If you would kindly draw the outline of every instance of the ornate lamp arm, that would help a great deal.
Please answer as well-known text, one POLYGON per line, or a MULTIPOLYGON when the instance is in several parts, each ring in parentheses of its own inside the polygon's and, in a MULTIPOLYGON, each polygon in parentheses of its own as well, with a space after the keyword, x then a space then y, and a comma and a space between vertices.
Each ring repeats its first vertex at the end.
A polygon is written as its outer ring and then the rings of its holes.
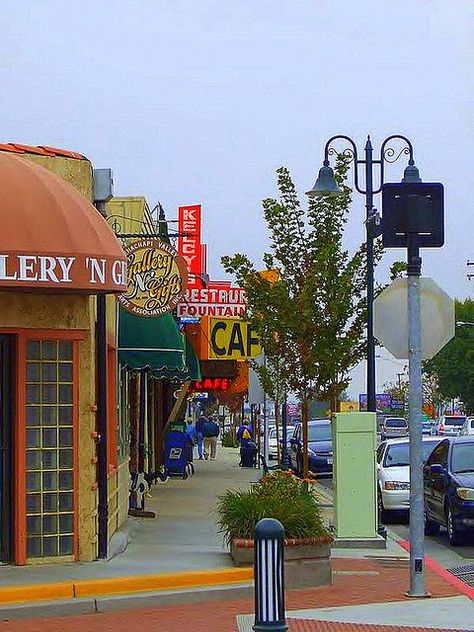
POLYGON ((382 187, 384 183, 384 167, 385 163, 394 163, 403 155, 409 155, 408 165, 414 165, 413 148, 411 141, 403 135, 391 135, 384 140, 381 146, 380 155, 380 161, 373 161, 380 163, 380 185, 378 189, 374 190, 374 194, 378 194, 382 191, 382 187), (387 147, 388 143, 395 139, 400 140, 406 143, 407 146, 402 148, 397 155, 392 147, 387 147))
POLYGON ((354 141, 349 137, 345 135, 337 135, 330 138, 326 143, 324 153, 324 166, 329 166, 329 156, 339 153, 334 148, 330 147, 331 143, 336 140, 345 140, 349 143, 351 147, 344 150, 342 153, 347 156, 351 157, 354 166, 355 178, 355 187, 358 192, 363 194, 366 192, 359 188, 358 165, 363 163, 365 161, 359 161, 357 152, 357 148, 354 141))

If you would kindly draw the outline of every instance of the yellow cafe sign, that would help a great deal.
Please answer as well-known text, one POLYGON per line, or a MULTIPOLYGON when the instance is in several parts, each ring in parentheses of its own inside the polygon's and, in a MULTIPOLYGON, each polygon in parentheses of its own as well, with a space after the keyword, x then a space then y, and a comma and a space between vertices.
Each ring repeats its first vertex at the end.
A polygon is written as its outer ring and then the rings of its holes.
POLYGON ((142 238, 124 247, 124 251, 127 258, 127 291, 118 297, 120 304, 128 311, 136 315, 148 317, 158 316, 172 311, 181 299, 187 285, 187 277, 186 264, 171 245, 156 238, 142 238))
POLYGON ((209 318, 209 359, 222 359, 226 360, 233 359, 242 360, 256 357, 262 353, 260 342, 251 324, 245 321, 237 319, 213 318, 209 318))

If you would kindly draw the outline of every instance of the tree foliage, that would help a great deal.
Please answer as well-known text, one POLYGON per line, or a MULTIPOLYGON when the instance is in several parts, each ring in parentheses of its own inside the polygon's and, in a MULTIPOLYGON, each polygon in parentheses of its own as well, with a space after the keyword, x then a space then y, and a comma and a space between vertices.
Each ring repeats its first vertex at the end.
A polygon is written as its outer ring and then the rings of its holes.
MULTIPOLYGON (((340 196, 311 199, 306 213, 301 206, 288 170, 282 167, 277 170, 279 199, 268 198, 263 201, 263 210, 270 237, 271 252, 264 255, 265 270, 260 272, 245 254, 222 257, 223 268, 236 276, 238 282, 245 290, 248 302, 246 316, 259 335, 267 357, 274 361, 281 360, 281 379, 303 402, 315 398, 334 401, 349 385, 349 372, 364 356, 366 345, 365 331, 366 315, 366 259, 363 244, 352 254, 342 244, 351 201, 351 189, 345 184, 349 161, 346 156, 338 156, 334 175, 345 193, 340 196)), ((382 253, 377 249, 376 260, 382 253)))
MULTIPOLYGON (((456 335, 435 357, 424 363, 424 368, 427 373, 436 377, 438 381, 440 393, 444 400, 460 399, 464 404, 468 412, 474 412, 474 327, 469 325, 458 325, 456 329, 456 335)), ((456 322, 474 323, 474 300, 469 298, 462 301, 456 301, 455 306, 456 322)))

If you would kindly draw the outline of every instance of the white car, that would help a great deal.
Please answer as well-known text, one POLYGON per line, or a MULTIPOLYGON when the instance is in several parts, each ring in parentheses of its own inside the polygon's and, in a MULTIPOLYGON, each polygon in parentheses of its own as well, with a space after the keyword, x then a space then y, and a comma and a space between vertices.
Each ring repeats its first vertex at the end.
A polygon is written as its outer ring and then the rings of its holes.
POLYGON ((461 429, 460 434, 462 436, 474 435, 474 417, 468 417, 465 421, 461 429))
MULTIPOLYGON (((269 429, 268 439, 268 443, 269 447, 268 452, 269 456, 269 460, 278 459, 278 448, 277 431, 276 427, 269 429)), ((287 425, 287 440, 289 446, 289 441, 293 434, 294 430, 294 426, 287 425)), ((282 430, 280 426, 278 433, 281 447, 282 435, 282 430)))
MULTIPOLYGON (((387 512, 404 511, 409 511, 410 495, 409 468, 409 440, 405 438, 385 440, 378 446, 376 459, 377 465, 378 503, 380 512, 386 515, 387 512)), ((425 461, 442 438, 428 437, 423 437, 423 460, 425 461)))

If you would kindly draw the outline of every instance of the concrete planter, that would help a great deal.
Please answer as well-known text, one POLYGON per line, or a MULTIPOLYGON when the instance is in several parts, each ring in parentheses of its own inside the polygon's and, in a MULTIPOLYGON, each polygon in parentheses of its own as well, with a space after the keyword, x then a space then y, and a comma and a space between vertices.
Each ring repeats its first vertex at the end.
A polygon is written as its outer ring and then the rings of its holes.
MULTIPOLYGON (((330 559, 332 536, 318 538, 296 539, 285 540, 285 589, 291 589, 305 588, 332 584, 332 572, 330 559)), ((230 553, 235 566, 254 566, 254 553, 253 540, 237 539, 232 542, 230 553)))

